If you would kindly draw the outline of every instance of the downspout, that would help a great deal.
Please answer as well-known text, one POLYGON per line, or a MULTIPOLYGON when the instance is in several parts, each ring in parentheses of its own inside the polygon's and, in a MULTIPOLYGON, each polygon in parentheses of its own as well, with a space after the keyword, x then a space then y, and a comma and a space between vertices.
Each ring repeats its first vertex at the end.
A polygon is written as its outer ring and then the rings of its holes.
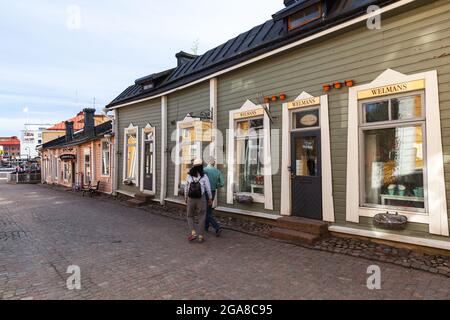
POLYGON ((111 171, 113 175, 112 184, 112 194, 113 196, 117 196, 118 184, 117 185, 118 178, 117 178, 119 173, 117 169, 118 169, 117 162, 118 164, 118 155, 119 145, 118 147, 119 139, 118 117, 118 111, 117 109, 113 111, 114 115, 112 121, 113 132, 114 136, 113 153, 112 170, 111 171))

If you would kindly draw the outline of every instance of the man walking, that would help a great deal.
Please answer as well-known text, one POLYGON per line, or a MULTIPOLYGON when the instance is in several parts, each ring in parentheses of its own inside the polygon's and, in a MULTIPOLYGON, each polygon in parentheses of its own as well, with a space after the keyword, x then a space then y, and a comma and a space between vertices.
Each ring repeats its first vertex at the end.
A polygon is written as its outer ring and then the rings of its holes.
POLYGON ((217 193, 217 189, 224 186, 224 178, 221 172, 215 166, 216 161, 214 157, 210 157, 208 161, 208 165, 204 168, 204 172, 208 177, 210 184, 211 188, 212 198, 208 203, 207 208, 206 218, 205 229, 208 233, 210 224, 215 230, 216 236, 218 237, 221 235, 222 229, 218 222, 216 220, 213 215, 213 202, 215 198, 217 193))

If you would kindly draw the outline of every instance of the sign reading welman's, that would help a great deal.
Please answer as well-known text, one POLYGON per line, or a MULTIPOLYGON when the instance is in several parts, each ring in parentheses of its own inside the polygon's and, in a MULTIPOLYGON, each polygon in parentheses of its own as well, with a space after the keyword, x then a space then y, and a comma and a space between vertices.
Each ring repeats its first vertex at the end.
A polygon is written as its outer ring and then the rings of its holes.
POLYGON ((371 89, 358 92, 358 99, 365 99, 375 97, 395 94, 424 89, 425 87, 425 80, 417 80, 415 81, 386 86, 372 89, 371 89))
POLYGON ((310 98, 302 99, 291 102, 288 103, 288 109, 292 109, 317 105, 321 104, 320 103, 320 97, 312 97, 310 98))

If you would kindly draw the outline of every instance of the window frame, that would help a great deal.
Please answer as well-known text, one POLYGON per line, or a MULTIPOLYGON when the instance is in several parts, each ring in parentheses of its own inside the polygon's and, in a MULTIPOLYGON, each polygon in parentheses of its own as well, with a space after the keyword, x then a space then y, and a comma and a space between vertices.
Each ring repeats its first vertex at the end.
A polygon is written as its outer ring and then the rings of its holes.
POLYGON ((323 6, 321 2, 317 2, 319 3, 312 4, 294 13, 287 18, 288 30, 288 31, 292 31, 304 27, 304 26, 309 24, 314 21, 321 19, 322 16, 324 11, 323 6), (319 13, 317 17, 310 19, 305 21, 299 25, 294 27, 292 25, 293 17, 298 14, 310 8, 311 7, 318 7, 319 11, 319 13))
POLYGON ((321 129, 322 119, 321 120, 322 114, 320 105, 315 105, 308 107, 296 108, 289 110, 290 126, 290 132, 299 132, 312 131, 321 129), (295 128, 295 114, 297 113, 311 111, 315 111, 313 110, 317 110, 319 115, 318 124, 319 125, 303 128, 295 128))
POLYGON ((111 146, 110 142, 107 141, 109 140, 104 139, 102 140, 101 141, 101 176, 104 177, 110 177, 111 175, 111 146), (106 174, 104 170, 105 158, 104 160, 105 155, 105 151, 104 146, 106 144, 108 156, 108 160, 107 167, 108 169, 106 174))
MULTIPOLYGON (((238 135, 238 128, 237 124, 241 122, 249 122, 253 120, 263 120, 263 125, 262 127, 263 133, 257 133, 254 137, 262 138, 263 155, 264 153, 265 142, 264 125, 264 114, 259 116, 251 117, 240 119, 235 119, 234 122, 235 131, 234 138, 234 147, 235 161, 234 165, 235 167, 233 171, 235 176, 234 177, 233 195, 247 195, 252 196, 254 202, 261 203, 265 203, 266 194, 266 190, 265 185, 262 185, 264 194, 257 193, 236 191, 236 183, 237 173, 236 166, 239 165, 236 155, 237 141, 242 140, 244 141, 248 139, 249 135, 238 135)), ((264 169, 264 163, 263 165, 263 171, 264 169)))
POLYGON ((135 185, 133 186, 139 187, 139 159, 139 127, 131 124, 126 128, 124 130, 124 144, 123 149, 124 147, 123 156, 124 154, 123 161, 123 173, 122 182, 130 181, 135 185), (128 136, 133 135, 133 133, 136 137, 135 156, 135 176, 132 180, 128 175, 128 136))
POLYGON ((427 216, 429 211, 428 200, 428 188, 427 184, 428 178, 427 156, 426 119, 425 90, 416 90, 398 94, 394 94, 378 97, 358 100, 358 160, 359 166, 358 170, 359 174, 359 208, 369 208, 392 211, 415 212, 413 213, 427 216), (366 147, 364 143, 364 132, 372 130, 391 129, 409 127, 421 126, 422 130, 423 170, 424 206, 424 208, 417 208, 371 204, 365 201, 366 192, 365 169, 365 155, 366 147), (371 122, 366 122, 365 111, 364 104, 383 101, 388 101, 388 113, 390 120, 392 116, 392 105, 391 100, 393 99, 414 96, 421 95, 421 116, 408 119, 371 122))
POLYGON ((83 152, 83 181, 85 185, 87 185, 93 181, 92 178, 92 156, 91 149, 89 148, 85 148, 83 152), (89 164, 90 177, 91 181, 88 181, 86 180, 87 176, 86 171, 87 167, 86 156, 89 156, 89 160, 88 164, 89 164))

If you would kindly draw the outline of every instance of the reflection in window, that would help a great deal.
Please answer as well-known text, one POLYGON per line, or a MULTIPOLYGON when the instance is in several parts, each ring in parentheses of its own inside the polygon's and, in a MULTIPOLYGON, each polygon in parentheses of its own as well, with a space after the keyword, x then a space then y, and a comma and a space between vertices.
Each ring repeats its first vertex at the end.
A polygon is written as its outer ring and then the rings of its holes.
POLYGON ((312 5, 303 9, 300 11, 292 15, 288 18, 288 24, 289 30, 290 30, 301 27, 311 22, 320 18, 322 14, 322 7, 321 3, 317 3, 319 4, 312 5))
POLYGON ((180 180, 182 184, 187 180, 188 173, 192 165, 193 161, 197 158, 201 158, 201 142, 196 141, 196 131, 194 125, 193 127, 183 128, 182 131, 180 148, 181 150, 181 175, 180 180))
POLYGON ((129 180, 134 180, 136 179, 137 157, 137 138, 136 133, 131 133, 127 134, 126 156, 126 179, 129 180))
POLYGON ((103 141, 102 144, 102 175, 105 176, 109 176, 110 172, 110 153, 109 144, 107 141, 103 141))
POLYGON ((415 126, 364 131, 365 157, 365 190, 366 188, 365 200, 366 204, 385 205, 405 207, 424 208, 424 166, 423 143, 423 130, 421 125, 415 126))
POLYGON ((263 158, 263 145, 264 141, 263 126, 263 118, 262 118, 239 121, 236 124, 236 138, 235 148, 236 159, 235 182, 235 191, 241 193, 264 194, 263 158))

